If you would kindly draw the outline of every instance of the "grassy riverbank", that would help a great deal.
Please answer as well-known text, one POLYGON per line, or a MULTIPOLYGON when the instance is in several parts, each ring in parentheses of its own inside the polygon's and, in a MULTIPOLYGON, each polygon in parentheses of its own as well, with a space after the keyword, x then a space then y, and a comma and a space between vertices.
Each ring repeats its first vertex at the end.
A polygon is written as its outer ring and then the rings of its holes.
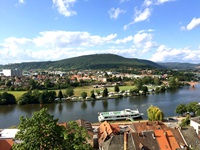
MULTIPOLYGON (((81 96, 82 91, 83 92, 86 92, 89 97, 92 94, 90 93, 93 89, 96 93, 96 91, 101 91, 99 92, 103 91, 103 88, 94 88, 91 86, 84 86, 82 87, 78 87, 74 88, 74 96, 78 96, 77 97, 81 96)), ((28 91, 6 91, 9 93, 14 95, 17 101, 18 99, 19 101, 19 99, 23 94, 27 92, 28 91)), ((134 86, 121 86, 119 87, 121 91, 125 90, 129 90, 134 88, 134 86)), ((110 92, 114 92, 114 87, 108 87, 108 91, 110 92)), ((61 90, 64 95, 65 93, 66 89, 63 89, 61 90)), ((58 95, 59 90, 54 90, 58 95)), ((0 91, 0 93, 6 92, 4 91, 0 91)))

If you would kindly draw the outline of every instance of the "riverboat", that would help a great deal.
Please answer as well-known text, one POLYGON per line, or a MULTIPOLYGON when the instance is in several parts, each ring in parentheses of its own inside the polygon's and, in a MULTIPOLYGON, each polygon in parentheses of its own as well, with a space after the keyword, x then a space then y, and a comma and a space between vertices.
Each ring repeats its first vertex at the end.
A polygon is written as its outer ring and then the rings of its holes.
POLYGON ((122 120, 126 120, 128 119, 133 120, 135 118, 139 118, 143 116, 143 113, 140 113, 138 109, 134 110, 128 109, 123 109, 125 110, 117 111, 101 112, 98 113, 98 118, 99 122, 106 121, 122 120))

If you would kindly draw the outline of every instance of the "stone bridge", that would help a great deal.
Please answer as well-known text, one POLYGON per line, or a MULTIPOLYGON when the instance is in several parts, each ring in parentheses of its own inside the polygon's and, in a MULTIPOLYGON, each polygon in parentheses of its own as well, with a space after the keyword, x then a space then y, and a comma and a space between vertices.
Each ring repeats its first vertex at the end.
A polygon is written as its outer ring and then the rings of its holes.
POLYGON ((190 86, 194 87, 196 84, 199 84, 199 82, 184 82, 190 84, 190 86))

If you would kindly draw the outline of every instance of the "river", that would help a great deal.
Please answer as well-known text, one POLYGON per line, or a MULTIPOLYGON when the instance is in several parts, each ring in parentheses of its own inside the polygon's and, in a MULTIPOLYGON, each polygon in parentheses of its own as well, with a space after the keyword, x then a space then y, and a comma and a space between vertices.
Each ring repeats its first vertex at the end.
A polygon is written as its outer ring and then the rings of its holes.
MULTIPOLYGON (((98 101, 75 102, 68 102, 60 103, 46 104, 41 107, 47 107, 50 114, 54 115, 54 118, 58 118, 60 122, 65 122, 73 120, 82 119, 87 120, 91 122, 97 122, 98 112, 105 111, 120 110, 128 108, 133 109, 138 108, 140 112, 144 113, 143 119, 147 119, 147 110, 150 105, 154 105, 159 107, 164 113, 166 117, 169 116, 176 116, 175 110, 178 105, 182 103, 188 104, 190 102, 195 101, 200 102, 200 84, 196 84, 194 88, 187 86, 172 92, 168 92, 156 94, 151 94, 147 96, 130 97, 119 99, 97 100, 98 101)), ((0 129, 6 128, 10 127, 14 125, 18 125, 20 116, 26 116, 30 117, 34 111, 40 110, 41 108, 39 104, 29 105, 16 105, 0 106, 0 129)))

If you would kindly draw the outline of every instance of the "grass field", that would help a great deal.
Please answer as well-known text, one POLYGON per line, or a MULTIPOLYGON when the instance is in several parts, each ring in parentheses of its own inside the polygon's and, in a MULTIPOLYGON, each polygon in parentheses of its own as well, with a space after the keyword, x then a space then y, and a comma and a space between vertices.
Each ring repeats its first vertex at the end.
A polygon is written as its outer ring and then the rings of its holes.
MULTIPOLYGON (((74 88, 74 96, 78 96, 77 97, 81 96, 82 91, 83 92, 86 92, 89 97, 92 94, 90 93, 93 89, 96 93, 97 89, 98 91, 102 91, 105 89, 103 88, 94 88, 91 86, 85 86, 83 87, 78 87, 74 88)), ((15 97, 17 101, 25 92, 28 92, 26 91, 8 91, 8 93, 13 94, 15 97)), ((119 86, 119 87, 121 91, 124 90, 129 90, 134 88, 134 86, 119 86)), ((108 90, 109 92, 113 92, 114 91, 114 87, 108 87, 108 90)), ((64 88, 63 90, 62 88, 62 92, 64 95, 66 90, 64 88)), ((58 95, 59 90, 55 90, 58 95)), ((5 91, 1 91, 0 93, 2 93, 5 91)))

